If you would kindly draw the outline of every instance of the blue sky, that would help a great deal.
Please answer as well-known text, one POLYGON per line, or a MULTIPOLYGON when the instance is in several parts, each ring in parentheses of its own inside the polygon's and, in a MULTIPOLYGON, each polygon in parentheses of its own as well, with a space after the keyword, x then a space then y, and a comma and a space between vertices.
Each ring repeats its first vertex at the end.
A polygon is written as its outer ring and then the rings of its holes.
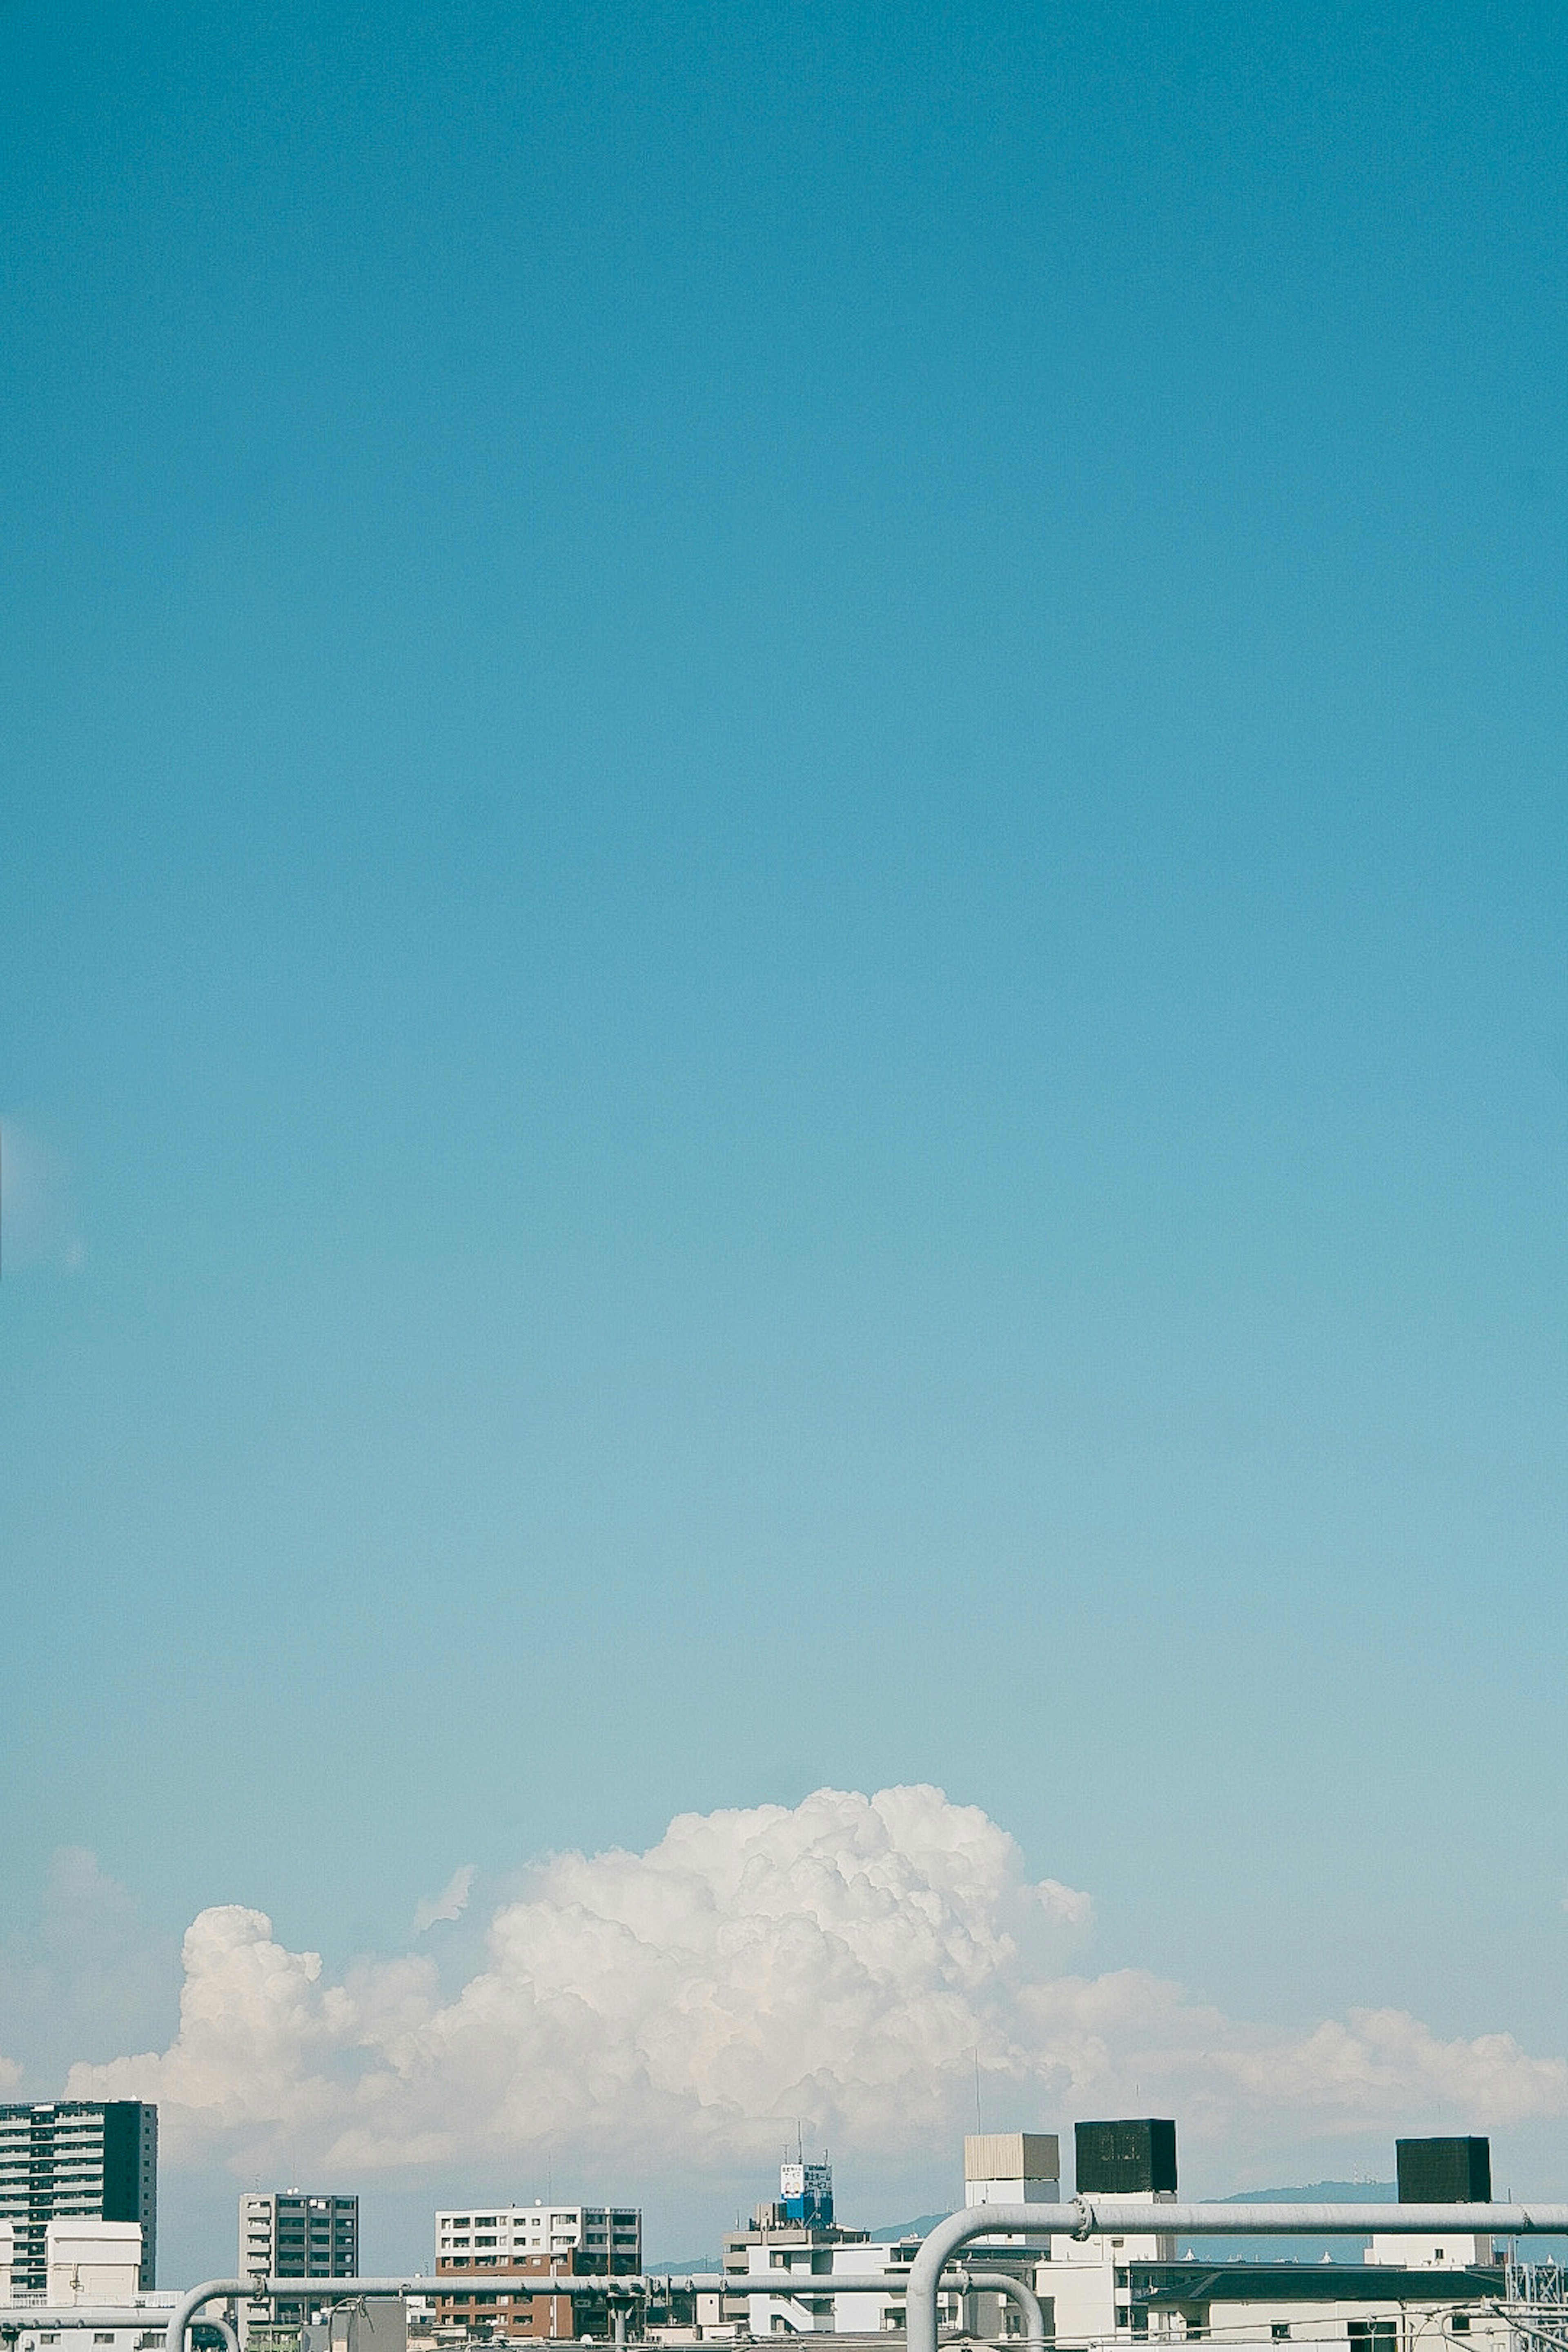
MULTIPOLYGON (((91 1848, 157 1944, 211 1903, 254 1904, 332 1966, 405 1942, 416 1903, 472 1863, 477 1905, 554 1848, 647 1845, 673 1814, 929 1780, 1006 1826, 1033 1872, 1093 1893, 1095 1966, 1152 1966, 1239 2015, 1306 2020, 1366 2002, 1560 2050, 1568 1849, 1562 1811, 1568 1001, 1564 651, 1564 20, 1552 7, 585 6, 8 5, 0 10, 1 400, 0 1097, 6 1150, 0 1529, 6 1590, 0 1925, 28 1950, 57 1848, 91 1848)), ((30 1994, 0 2026, 30 2085, 167 2036, 172 1958, 136 2042, 118 2011, 66 2050, 30 1994)))

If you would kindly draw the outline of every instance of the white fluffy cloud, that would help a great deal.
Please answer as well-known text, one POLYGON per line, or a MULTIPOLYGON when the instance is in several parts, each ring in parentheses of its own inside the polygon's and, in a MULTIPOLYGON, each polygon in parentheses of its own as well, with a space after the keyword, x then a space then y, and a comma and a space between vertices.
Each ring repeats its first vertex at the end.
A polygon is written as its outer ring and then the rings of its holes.
MULTIPOLYGON (((330 1983, 316 1955, 286 1950, 262 1913, 235 1906, 203 1912, 185 1936, 179 2032, 164 2052, 72 2069, 72 2094, 155 2096, 175 2158, 224 2155, 240 2170, 290 2154, 359 2172, 559 2152, 598 2162, 612 2152, 621 2179, 653 2162, 714 2173, 763 2163, 797 2121, 868 2171, 898 2167, 914 2142, 950 2147, 972 2101, 975 2056, 997 2102, 1047 2126, 1137 2096, 1181 2115, 1185 2137, 1258 2144, 1256 2119, 1290 2110, 1310 2134, 1418 2126, 1438 2100, 1477 2127, 1568 2113, 1568 2063, 1529 2056, 1506 2034, 1443 2042, 1403 2013, 1363 2011, 1294 2036, 1229 2020, 1146 1972, 1070 1973, 1071 1948, 1089 1922, 1089 1898, 1052 1880, 1030 1881, 1014 1840, 983 1812, 920 1786, 865 1796, 823 1790, 799 1805, 680 1816, 648 1852, 555 1856, 491 1919, 486 1964, 450 1999, 423 1957, 365 1964, 330 1983)), ((468 1895, 461 1871, 429 1918, 452 1915, 468 1895)))
POLYGON ((422 1899, 416 1908, 413 1924, 414 1933, 419 1936, 439 1922, 455 1922, 467 1908, 476 1871, 474 1864, 463 1864, 457 1869, 439 1895, 422 1899))

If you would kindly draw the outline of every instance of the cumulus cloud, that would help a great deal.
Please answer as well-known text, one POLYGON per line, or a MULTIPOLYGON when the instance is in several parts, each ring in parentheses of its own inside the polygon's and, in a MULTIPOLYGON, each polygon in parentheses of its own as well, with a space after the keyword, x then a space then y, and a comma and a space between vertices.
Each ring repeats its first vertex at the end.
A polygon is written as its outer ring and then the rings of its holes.
POLYGON ((1506 2032, 1443 2041, 1405 2011, 1352 2009, 1347 2021, 1325 2021, 1300 2041, 1248 2052, 1215 2053, 1216 2068, 1253 2097, 1280 2104, 1310 2105, 1374 2116, 1385 2111, 1391 2102, 1421 2094, 1495 2126, 1568 2112, 1568 2061, 1531 2057, 1506 2032))
MULTIPOLYGON (((763 2164, 798 2120, 867 2173, 899 2165, 913 2144, 948 2147, 970 2111, 976 2055, 994 2103, 1037 2122, 1156 2097, 1183 2117, 1185 2137, 1246 2144, 1250 2120, 1290 2109, 1314 2132, 1406 2126, 1442 2099, 1477 2126, 1568 2113, 1568 2064, 1529 2055, 1503 2033, 1444 2042, 1403 2012, 1363 2011, 1293 2035, 1227 2018, 1150 1972, 1074 1973, 1069 1963, 1090 1921, 1090 1898, 1051 1879, 1031 1879, 1015 1841, 983 1811, 916 1786, 864 1795, 821 1790, 800 1804, 679 1816, 649 1851, 553 1856, 491 1918, 484 1965, 451 1997, 422 1956, 365 1964, 329 1982, 317 1955, 280 1947, 262 1912, 229 1906, 202 1913, 184 1937, 179 2030, 163 2051, 72 2070, 72 2095, 156 2097, 174 2158, 225 2156, 237 2171, 308 2151, 321 2166, 364 2172, 557 2153, 627 2173, 656 2165, 710 2175, 763 2164)), ((469 1874, 459 1870, 426 1922, 460 1911, 469 1874)))
POLYGON ((457 1921, 467 1908, 475 1873, 475 1865, 467 1864, 458 1867, 440 1895, 421 1899, 416 1909, 413 1924, 414 1934, 420 1935, 437 1923, 457 1921))

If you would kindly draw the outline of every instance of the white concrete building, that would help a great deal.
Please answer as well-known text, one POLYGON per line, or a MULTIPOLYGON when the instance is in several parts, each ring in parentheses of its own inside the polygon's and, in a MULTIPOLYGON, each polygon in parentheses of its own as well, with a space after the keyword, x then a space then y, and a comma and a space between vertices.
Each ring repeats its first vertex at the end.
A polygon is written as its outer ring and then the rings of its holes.
POLYGON ((1369 2264, 1395 2266, 1403 2269, 1462 2268, 1493 2264, 1494 2242, 1489 2234, 1447 2233, 1441 2236, 1416 2239, 1407 2235, 1373 2234, 1363 2259, 1369 2264))
MULTIPOLYGON (((110 2222, 90 2218, 50 2221, 46 2230, 46 2287, 29 2289, 14 2284, 7 2296, 11 2308, 6 2333, 10 2352, 162 2352, 169 2317, 179 2299, 175 2293, 142 2290, 138 2284, 142 2259, 140 2224, 110 2222), (60 2319, 75 2310, 83 2314, 80 2325, 60 2325, 60 2319), (29 2309, 38 2313, 33 2325, 26 2322, 29 2309), (121 2315, 134 2313, 135 2318, 127 2325, 121 2315)), ((0 2281, 8 2268, 7 2224, 0 2223, 0 2281)))
POLYGON ((642 2261, 641 2214, 639 2210, 536 2201, 531 2206, 496 2205, 439 2210, 436 2215, 437 2266, 463 2269, 505 2268, 522 2258, 579 2256, 575 2269, 624 2275, 640 2272, 642 2261))
MULTIPOLYGON (((768 2280, 772 2293, 752 2294, 743 2299, 752 2336, 811 2333, 862 2334, 902 2331, 904 2306, 902 2284, 919 2249, 919 2239, 878 2242, 855 2236, 847 2242, 755 2243, 743 2248, 744 2264, 726 2259, 726 2275, 768 2280), (864 2293, 828 2294, 825 2284, 837 2278, 879 2282, 864 2293)), ((740 2300, 729 2290, 725 2308, 733 2313, 740 2300)))
POLYGON ((138 2315, 136 2324, 130 2326, 62 2327, 21 2320, 12 2352, 163 2352, 169 2318, 177 2303, 178 2295, 171 2292, 139 2292, 132 2300, 138 2315))

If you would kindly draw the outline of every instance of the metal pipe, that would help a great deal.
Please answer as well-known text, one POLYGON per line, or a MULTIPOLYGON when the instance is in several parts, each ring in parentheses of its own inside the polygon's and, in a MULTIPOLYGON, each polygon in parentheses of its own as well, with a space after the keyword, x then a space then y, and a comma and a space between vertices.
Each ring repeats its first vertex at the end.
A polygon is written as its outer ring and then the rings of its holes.
POLYGON ((159 2320, 166 2316, 166 2306, 94 2306, 83 2304, 56 2309, 35 2305, 0 2305, 0 2328, 14 2329, 86 2327, 128 2329, 133 2327, 143 2330, 155 2328, 159 2320))
POLYGON ((187 2291, 170 2316, 165 2332, 165 2352, 185 2352, 186 2331, 195 2312, 209 2302, 242 2296, 247 2292, 246 2283, 237 2280, 209 2280, 187 2291))
POLYGON ((1059 2204, 986 2204, 951 2214, 927 2235, 910 2272, 906 2312, 906 2352, 937 2352, 937 2290, 942 2268, 963 2243, 991 2235, 1071 2236, 1081 2241, 1096 2235, 1133 2237, 1255 2234, 1521 2234, 1568 2232, 1568 2205, 1345 2205, 1183 2204, 1117 2199, 1077 2198, 1059 2204))
POLYGON ((718 2272, 581 2272, 569 2277, 548 2277, 537 2270, 437 2270, 404 2279, 264 2279, 247 2289, 251 2298, 266 2294, 282 2303, 343 2303, 359 2295, 463 2295, 477 2288, 488 2294, 492 2287, 514 2295, 649 2295, 674 2286, 684 2294, 715 2294, 727 2284, 718 2272))
MULTIPOLYGON (((724 2293, 746 2296, 774 2296, 784 2302, 856 2294, 904 2295, 910 2273, 902 2272, 858 2276, 806 2273, 803 2272, 751 2274, 725 2281, 724 2293)), ((1024 2314, 1024 2344, 1027 2352, 1043 2352, 1046 2336, 1042 2305, 1026 2282, 1005 2271, 963 2268, 949 2273, 945 2284, 957 2285, 960 2291, 998 2292, 1016 2303, 1024 2314)))
POLYGON ((1027 2283, 1009 2273, 998 2270, 976 2270, 963 2266, 956 2271, 955 2281, 962 2291, 998 2292, 1017 2303, 1024 2315, 1024 2343, 1028 2352, 1044 2352, 1046 2338, 1043 2307, 1027 2283))
POLYGON ((268 2278, 257 2292, 273 2299, 318 2303, 370 2295, 414 2294, 433 2298, 456 2293, 499 2290, 541 2296, 636 2296, 673 2285, 679 2290, 718 2291, 724 2284, 720 2274, 642 2274, 605 2273, 550 2276, 535 2273, 486 2271, 476 2273, 447 2273, 396 2278, 268 2278))
MULTIPOLYGON (((462 2287, 501 2288, 537 2296, 648 2294, 657 2290, 718 2291, 725 2285, 721 2275, 696 2274, 687 2277, 611 2274, 563 2277, 495 2271, 374 2277, 278 2277, 207 2281, 189 2290, 171 2314, 164 2336, 165 2352, 185 2352, 184 2337, 195 2311, 216 2300, 268 2298, 320 2304, 370 2295, 437 2295, 462 2287)), ((113 2315, 125 2325, 144 2324, 155 2315, 142 2311, 124 2315, 113 2315)), ((23 2325, 37 2324, 43 2315, 35 2310, 26 2312, 23 2325)), ((90 2315, 83 2305, 81 2318, 96 2315, 102 2325, 103 2314, 90 2315)))
POLYGON ((896 2273, 853 2274, 814 2274, 800 2271, 736 2274, 723 2278, 721 2291, 727 2295, 775 2296, 786 2300, 805 2296, 885 2293, 903 2294, 909 2273, 901 2270, 896 2273))
MULTIPOLYGON (((1010 2209, 1052 2213, 1079 2210, 1084 2220, 1069 2233, 1081 2238, 1092 2235, 1374 2234, 1510 2235, 1568 2231, 1568 2204, 1522 2206, 1493 2204, 1184 2204, 1092 2198, 1076 2199, 1062 2208, 1010 2209)), ((1032 2233, 1046 2226, 1061 2234, 1062 2222, 1027 2224, 1032 2233)), ((999 2208, 973 2208, 971 2212, 997 2211, 999 2208)))
POLYGON ((258 2294, 297 2302, 323 2302, 367 2295, 394 2295, 413 2293, 432 2294, 438 2291, 437 2280, 426 2274, 407 2274, 385 2277, 269 2276, 262 2286, 253 2283, 243 2291, 253 2298, 258 2294))

